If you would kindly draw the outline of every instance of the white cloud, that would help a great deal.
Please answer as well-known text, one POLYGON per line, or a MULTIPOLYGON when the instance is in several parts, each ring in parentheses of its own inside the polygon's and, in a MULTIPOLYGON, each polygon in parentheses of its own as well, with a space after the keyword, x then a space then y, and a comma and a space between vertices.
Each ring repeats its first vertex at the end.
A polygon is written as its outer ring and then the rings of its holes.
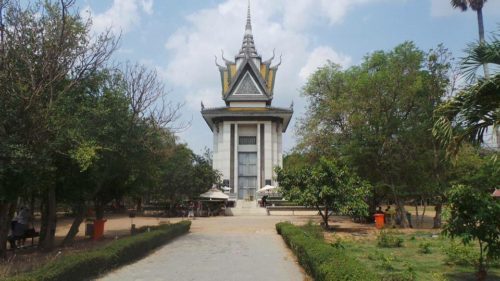
POLYGON ((143 11, 150 15, 153 13, 153 5, 154 1, 152 0, 141 0, 141 4, 143 11))
MULTIPOLYGON (((198 107, 200 98, 207 104, 222 104, 220 97, 220 77, 214 62, 214 55, 218 55, 220 63, 220 50, 224 49, 226 58, 233 59, 240 47, 245 23, 246 7, 245 1, 229 0, 213 8, 201 10, 188 16, 187 23, 170 36, 165 45, 171 57, 165 69, 165 76, 171 84, 185 88, 187 93, 186 101, 197 101, 194 106, 198 107), (217 89, 210 96, 206 89, 217 89)), ((272 54, 272 50, 276 47, 277 55, 283 53, 283 63, 279 70, 276 83, 275 96, 278 102, 288 102, 292 99, 298 99, 298 90, 301 86, 301 69, 311 67, 312 59, 316 60, 316 65, 322 57, 343 64, 349 63, 346 56, 337 54, 331 47, 316 50, 310 57, 311 38, 303 28, 317 20, 314 15, 320 13, 324 19, 331 18, 328 22, 339 22, 345 13, 326 13, 324 8, 329 3, 341 3, 334 7, 345 9, 349 8, 352 3, 372 2, 377 0, 353 0, 322 1, 320 6, 314 4, 314 0, 299 0, 293 3, 289 1, 275 1, 253 0, 252 5, 252 20, 254 36, 257 48, 265 60, 272 54), (303 9, 309 9, 313 12, 307 12, 303 9)))
MULTIPOLYGON (((264 60, 270 57, 274 48, 276 48, 275 64, 279 59, 279 55, 283 53, 283 62, 278 71, 275 85, 273 106, 288 106, 293 99, 295 106, 295 119, 304 112, 305 102, 300 95, 300 90, 306 77, 329 59, 344 66, 351 64, 351 58, 334 50, 336 46, 313 47, 314 38, 310 30, 318 25, 331 24, 340 24, 349 11, 356 6, 389 0, 279 0, 272 1, 259 0, 252 0, 251 5, 253 32, 257 50, 262 56, 264 60)), ((199 134, 208 134, 208 129, 199 114, 201 100, 207 106, 223 106, 219 73, 214 61, 214 55, 217 55, 221 64, 220 50, 224 49, 225 58, 233 60, 241 46, 246 18, 246 1, 236 0, 226 0, 216 6, 194 12, 186 17, 186 23, 178 28, 166 41, 165 45, 169 58, 160 68, 160 72, 174 92, 184 96, 186 107, 194 112, 192 126, 188 131, 195 131, 199 134)), ((293 135, 293 124, 290 125, 290 131, 286 136, 286 148, 290 148, 294 143, 290 139, 293 135)), ((187 131, 186 136, 193 136, 187 131)))
MULTIPOLYGON (((450 1, 440 0, 431 0, 431 16, 436 17, 443 17, 455 15, 459 14, 462 11, 459 9, 455 9, 451 6, 450 1)), ((487 1, 484 5, 483 12, 486 16, 489 15, 496 15, 500 14, 500 1, 496 0, 497 1, 487 1)))
POLYGON ((104 31, 109 28, 110 28, 113 33, 125 33, 132 29, 136 25, 140 22, 141 14, 143 12, 151 15, 153 11, 153 0, 114 0, 112 6, 102 13, 94 13, 90 7, 86 7, 82 12, 84 17, 91 16, 92 18, 93 24, 92 28, 94 32, 99 33, 104 31))
POLYGON ((313 73, 320 67, 326 64, 327 61, 330 61, 340 65, 343 67, 348 67, 351 63, 351 57, 343 54, 340 54, 331 48, 326 46, 321 46, 314 49, 310 54, 306 63, 300 70, 299 75, 302 80, 306 81, 309 76, 313 73))

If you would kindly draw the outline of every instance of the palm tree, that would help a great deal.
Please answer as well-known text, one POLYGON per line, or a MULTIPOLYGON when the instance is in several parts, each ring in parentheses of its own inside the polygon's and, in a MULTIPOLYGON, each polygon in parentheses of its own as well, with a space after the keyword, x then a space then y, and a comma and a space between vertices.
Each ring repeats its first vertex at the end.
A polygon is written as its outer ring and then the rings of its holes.
MULTIPOLYGON (((478 26, 479 30, 479 41, 480 43, 484 43, 485 39, 484 38, 484 27, 482 10, 484 5, 487 1, 488 0, 451 0, 451 4, 454 8, 458 8, 462 10, 463 11, 467 11, 469 7, 474 11, 477 13, 478 26)), ((487 63, 483 64, 484 73, 485 77, 489 77, 489 74, 487 63)))
MULTIPOLYGON (((433 129, 433 134, 437 138, 447 147, 450 154, 455 156, 463 141, 469 141, 477 143, 483 143, 484 133, 491 127, 497 138, 497 146, 499 145, 500 111, 500 71, 494 75, 478 79, 477 82, 467 87, 454 97, 441 105, 436 109, 435 114, 437 118, 433 129)), ((468 76, 473 76, 478 67, 487 63, 495 64, 500 67, 500 38, 494 35, 491 42, 475 43, 470 45, 467 51, 468 56, 463 60, 463 68, 468 76)))

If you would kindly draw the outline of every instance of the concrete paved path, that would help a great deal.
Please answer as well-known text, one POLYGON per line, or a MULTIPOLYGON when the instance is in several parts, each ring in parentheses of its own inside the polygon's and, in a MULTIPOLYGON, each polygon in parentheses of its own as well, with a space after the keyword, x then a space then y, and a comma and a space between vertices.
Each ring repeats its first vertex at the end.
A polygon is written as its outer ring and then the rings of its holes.
POLYGON ((250 216, 248 217, 228 217, 198 218, 193 221, 190 233, 179 238, 166 245, 142 260, 114 271, 99 279, 105 281, 116 281, 120 280, 141 281, 170 280, 175 281, 192 280, 209 281, 214 280, 257 281, 304 281, 306 277, 293 255, 276 232, 274 227, 275 223, 285 220, 299 220, 306 221, 308 217, 298 217, 250 216))

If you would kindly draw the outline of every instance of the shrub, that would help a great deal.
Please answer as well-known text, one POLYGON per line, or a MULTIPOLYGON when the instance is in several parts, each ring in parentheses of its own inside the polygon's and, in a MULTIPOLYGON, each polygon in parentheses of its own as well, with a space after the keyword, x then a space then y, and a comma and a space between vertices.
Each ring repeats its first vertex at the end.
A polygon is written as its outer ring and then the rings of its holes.
POLYGON ((427 242, 424 242, 420 243, 418 247, 419 247, 419 253, 424 254, 428 254, 432 253, 431 246, 430 248, 431 244, 432 243, 427 242))
POLYGON ((5 281, 45 281, 68 280, 74 281, 91 279, 106 271, 131 262, 146 255, 150 251, 189 231, 191 221, 183 221, 175 224, 158 226, 152 231, 137 235, 128 237, 114 241, 102 248, 98 249, 66 256, 66 257, 51 262, 32 272, 9 278, 5 281))
POLYGON ((340 238, 339 238, 337 239, 336 240, 336 241, 331 243, 330 245, 335 248, 338 249, 343 249, 341 250, 345 249, 345 248, 344 244, 340 238))
POLYGON ((383 275, 381 279, 383 281, 412 281, 416 280, 416 275, 415 271, 411 265, 407 263, 405 263, 405 268, 403 271, 395 272, 391 272, 383 275))
POLYGON ((320 226, 316 224, 311 220, 309 220, 306 225, 302 226, 301 229, 303 229, 305 231, 305 235, 316 239, 323 240, 324 238, 323 232, 320 226))
POLYGON ((282 235, 285 242, 296 255, 300 263, 305 269, 316 281, 333 280, 357 280, 362 281, 367 280, 377 280, 378 278, 376 274, 368 270, 364 265, 341 249, 332 246, 326 243, 321 239, 315 238, 303 228, 298 227, 288 222, 276 224, 277 232, 282 235))
POLYGON ((473 266, 477 265, 477 263, 479 256, 479 250, 475 248, 471 245, 465 245, 454 240, 450 240, 449 244, 443 247, 443 250, 446 255, 446 263, 450 264, 461 265, 468 265, 473 266))
POLYGON ((377 238, 377 243, 378 247, 384 248, 388 248, 403 247, 403 242, 404 242, 403 238, 402 238, 391 232, 383 231, 381 231, 377 238))

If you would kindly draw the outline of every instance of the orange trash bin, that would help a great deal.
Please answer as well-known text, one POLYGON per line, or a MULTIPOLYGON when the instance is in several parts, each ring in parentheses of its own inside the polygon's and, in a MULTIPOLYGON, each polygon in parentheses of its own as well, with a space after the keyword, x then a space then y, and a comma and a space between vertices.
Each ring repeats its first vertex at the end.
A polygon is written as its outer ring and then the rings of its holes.
POLYGON ((378 229, 382 229, 384 226, 384 214, 376 214, 374 215, 375 221, 375 227, 378 229))
POLYGON ((107 220, 98 220, 97 218, 94 222, 94 231, 93 240, 98 240, 103 236, 104 230, 104 225, 107 220))

